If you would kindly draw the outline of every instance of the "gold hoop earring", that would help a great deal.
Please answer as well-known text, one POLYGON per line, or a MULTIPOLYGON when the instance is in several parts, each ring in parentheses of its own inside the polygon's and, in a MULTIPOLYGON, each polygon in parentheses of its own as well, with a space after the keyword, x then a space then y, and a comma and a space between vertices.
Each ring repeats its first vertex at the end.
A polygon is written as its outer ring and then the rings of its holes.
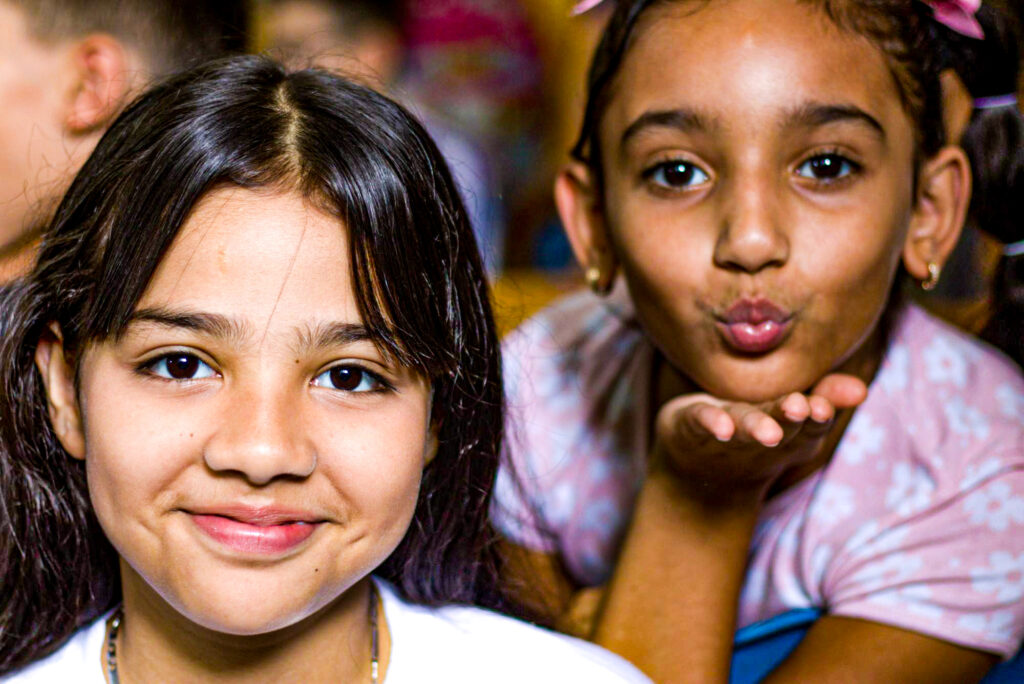
POLYGON ((941 273, 941 267, 937 264, 933 262, 928 262, 927 265, 928 275, 920 284, 921 288, 926 291, 933 291, 938 284, 941 273))

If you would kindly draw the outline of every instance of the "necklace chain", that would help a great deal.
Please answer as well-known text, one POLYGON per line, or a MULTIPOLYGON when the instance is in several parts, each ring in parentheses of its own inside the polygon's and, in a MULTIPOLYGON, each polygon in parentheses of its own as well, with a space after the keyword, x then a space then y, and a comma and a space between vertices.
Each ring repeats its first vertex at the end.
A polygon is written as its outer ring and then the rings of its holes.
MULTIPOLYGON (((116 647, 118 634, 124 619, 123 606, 119 606, 109 620, 106 642, 106 665, 109 684, 119 684, 116 647)), ((379 684, 379 665, 378 592, 375 584, 371 580, 370 585, 370 597, 368 614, 371 633, 371 641, 370 668, 372 684, 379 684)))

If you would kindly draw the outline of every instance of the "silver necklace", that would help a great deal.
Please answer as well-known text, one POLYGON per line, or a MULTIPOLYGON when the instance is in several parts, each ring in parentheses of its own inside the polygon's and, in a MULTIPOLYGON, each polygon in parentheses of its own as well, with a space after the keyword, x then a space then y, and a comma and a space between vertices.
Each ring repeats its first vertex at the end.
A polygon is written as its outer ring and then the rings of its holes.
MULTIPOLYGON (((116 639, 124 619, 123 606, 118 606, 108 623, 106 643, 106 665, 109 684, 119 684, 119 679, 117 666, 116 639)), ((378 621, 378 592, 375 585, 371 580, 370 585, 370 601, 368 614, 371 631, 371 649, 370 668, 372 684, 379 684, 379 644, 378 621)))

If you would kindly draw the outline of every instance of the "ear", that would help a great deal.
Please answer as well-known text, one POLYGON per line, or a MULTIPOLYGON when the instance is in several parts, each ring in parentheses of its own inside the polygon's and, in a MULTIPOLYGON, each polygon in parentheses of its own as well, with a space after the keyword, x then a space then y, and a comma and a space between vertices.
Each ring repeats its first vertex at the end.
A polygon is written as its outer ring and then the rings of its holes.
POLYGON ((574 161, 565 167, 556 178, 554 186, 554 196, 558 212, 578 263, 588 274, 588 282, 594 290, 600 293, 609 291, 614 281, 618 266, 609 237, 598 185, 591 169, 581 162, 574 161))
POLYGON ((942 103, 943 123, 947 141, 955 145, 959 144, 966 129, 969 124, 973 111, 973 99, 957 72, 951 68, 943 70, 940 74, 940 80, 942 96, 942 103))
POLYGON ((85 438, 74 383, 74 370, 69 362, 65 352, 61 330, 57 323, 52 323, 47 332, 39 341, 36 348, 35 361, 43 381, 47 393, 49 417, 55 433, 66 451, 75 459, 85 459, 85 438))
POLYGON ((74 73, 74 78, 64 124, 68 131, 75 134, 85 134, 105 127, 116 115, 127 98, 130 88, 129 56, 123 44, 113 37, 105 34, 91 34, 80 40, 72 47, 70 56, 74 73))
POLYGON ((969 163, 963 150, 955 146, 946 146, 925 163, 919 173, 916 201, 912 213, 909 231, 904 245, 903 256, 904 265, 913 277, 923 281, 929 277, 929 264, 943 265, 956 244, 962 229, 970 199, 971 189, 971 175, 969 163))
POLYGON ((439 444, 438 436, 441 430, 443 418, 434 416, 434 410, 435 389, 432 384, 429 389, 426 415, 428 419, 426 437, 423 453, 423 466, 424 468, 431 463, 436 456, 438 450, 439 444))
POLYGON ((424 453, 423 466, 425 467, 431 463, 437 455, 438 447, 438 438, 439 426, 435 425, 431 425, 428 432, 427 439, 424 449, 424 453))

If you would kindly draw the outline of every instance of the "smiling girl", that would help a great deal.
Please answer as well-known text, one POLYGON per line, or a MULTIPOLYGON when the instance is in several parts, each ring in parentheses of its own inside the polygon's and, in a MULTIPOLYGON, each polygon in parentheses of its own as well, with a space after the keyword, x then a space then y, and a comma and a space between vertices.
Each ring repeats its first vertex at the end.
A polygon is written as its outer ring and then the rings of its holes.
POLYGON ((973 34, 978 27, 967 3, 894 0, 624 0, 617 5, 592 64, 583 128, 571 163, 556 181, 555 194, 561 216, 591 288, 606 299, 575 294, 523 326, 506 347, 511 412, 509 445, 522 485, 501 478, 495 517, 509 541, 509 554, 557 622, 627 656, 659 682, 726 680, 736 628, 758 628, 777 618, 818 619, 770 681, 968 681, 1017 650, 1024 627, 1024 386, 1019 369, 997 352, 905 303, 899 288, 906 277, 931 288, 958 236, 970 195, 970 170, 962 149, 943 143, 937 19, 973 34), (597 609, 585 588, 604 587, 597 609))
POLYGON ((19 682, 328 681, 642 681, 641 674, 597 648, 465 604, 502 605, 486 512, 503 424, 499 361, 482 268, 468 223, 444 163, 423 129, 400 106, 369 90, 315 69, 289 74, 268 59, 250 57, 205 66, 172 79, 132 105, 104 137, 60 206, 36 268, 18 290, 0 357, 0 486, 0 670, 19 682))

